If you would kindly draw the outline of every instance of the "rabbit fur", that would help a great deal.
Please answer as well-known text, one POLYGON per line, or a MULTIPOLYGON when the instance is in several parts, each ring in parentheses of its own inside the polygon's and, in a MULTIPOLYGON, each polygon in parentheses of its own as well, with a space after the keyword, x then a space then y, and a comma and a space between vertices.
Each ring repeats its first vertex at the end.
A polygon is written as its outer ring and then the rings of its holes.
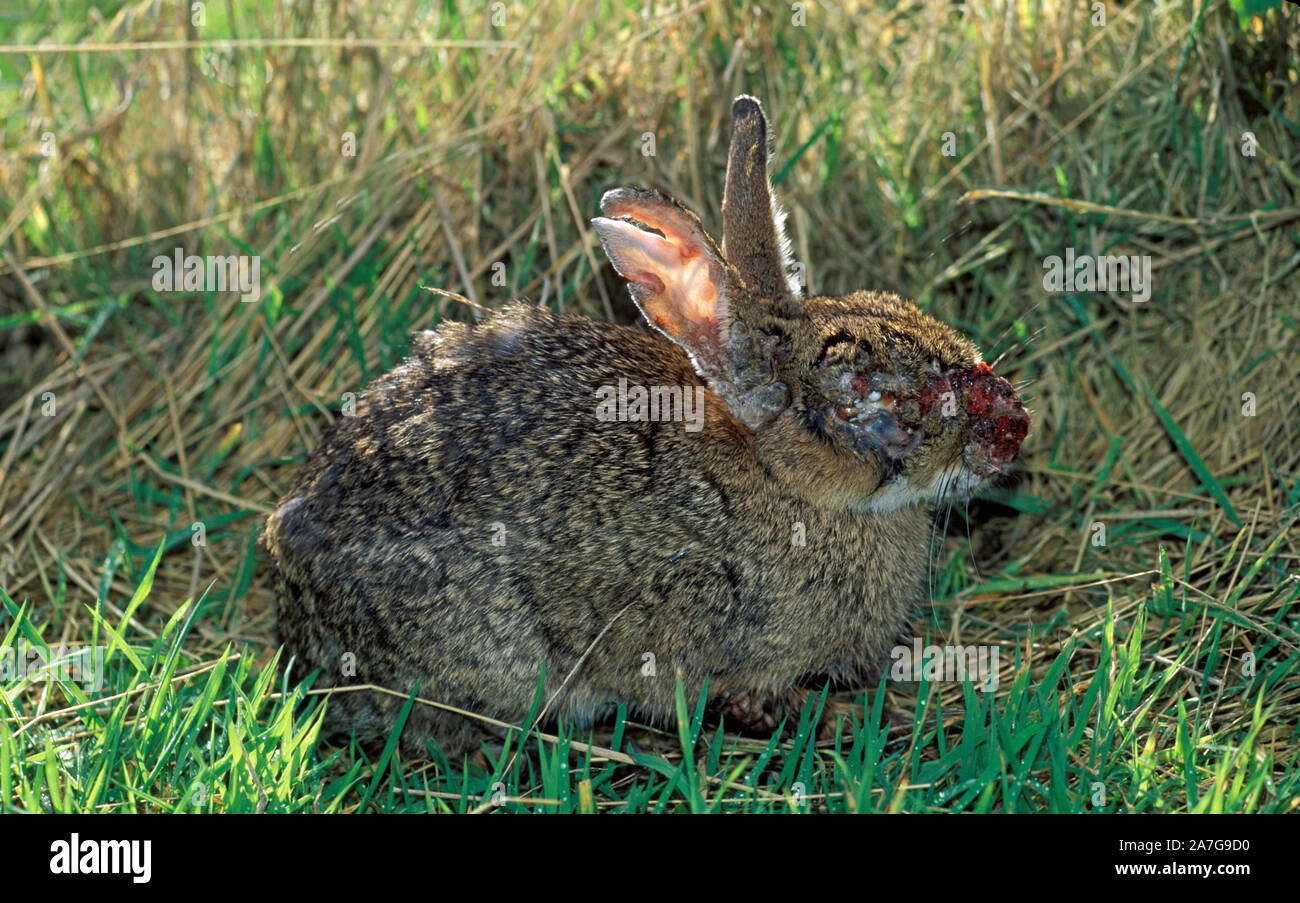
MULTIPOLYGON (((593 226, 652 331, 516 303, 473 325, 449 321, 415 337, 408 360, 376 381, 327 432, 268 521, 264 539, 274 570, 279 634, 299 676, 320 670, 317 686, 380 685, 397 693, 339 692, 328 703, 327 725, 365 739, 387 736, 408 693, 520 726, 532 707, 543 665, 547 717, 586 727, 624 705, 635 718, 671 724, 677 680, 691 701, 707 683, 709 702, 740 728, 771 728, 819 680, 856 681, 877 668, 902 633, 926 582, 931 506, 941 497, 964 497, 1010 466, 1028 429, 1028 415, 1011 385, 988 370, 973 343, 896 295, 868 290, 841 297, 800 297, 767 173, 767 122, 756 99, 735 100, 719 248, 693 213, 658 191, 628 187, 607 192, 593 226)), ((453 755, 469 751, 495 730, 477 719, 417 702, 401 735, 404 749, 417 753, 431 740, 453 755)))

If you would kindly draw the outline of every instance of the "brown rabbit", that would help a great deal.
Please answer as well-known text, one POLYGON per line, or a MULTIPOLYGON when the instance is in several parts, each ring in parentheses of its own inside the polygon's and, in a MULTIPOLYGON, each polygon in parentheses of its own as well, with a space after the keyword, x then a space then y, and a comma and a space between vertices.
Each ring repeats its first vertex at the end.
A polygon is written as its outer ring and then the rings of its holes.
MULTIPOLYGON (((583 727, 625 705, 636 717, 670 723, 678 677, 692 700, 703 685, 729 724, 770 729, 816 678, 856 679, 881 664, 921 594, 927 571, 930 504, 941 496, 961 498, 1010 465, 1028 429, 1028 415, 1013 388, 984 365, 972 343, 895 295, 873 292, 804 299, 787 277, 786 243, 767 180, 767 122, 756 99, 736 99, 723 206, 723 245, 720 250, 693 213, 657 191, 625 188, 607 192, 593 226, 654 332, 516 304, 473 326, 449 322, 416 337, 409 360, 378 381, 327 434, 268 523, 265 539, 275 566, 280 633, 302 676, 320 668, 319 685, 378 684, 519 725, 529 713, 542 664, 550 715, 583 727)), ((327 724, 371 739, 388 733, 404 699, 365 691, 334 695, 327 724)), ((483 734, 475 720, 417 703, 401 739, 414 752, 429 738, 454 755, 470 749, 483 734)))

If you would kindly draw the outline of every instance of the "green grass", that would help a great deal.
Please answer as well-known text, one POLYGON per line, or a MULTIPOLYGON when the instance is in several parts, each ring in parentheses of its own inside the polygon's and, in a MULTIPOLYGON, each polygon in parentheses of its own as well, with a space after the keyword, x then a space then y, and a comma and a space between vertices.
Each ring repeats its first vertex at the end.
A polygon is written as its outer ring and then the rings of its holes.
MULTIPOLYGON (((439 759, 411 769, 396 763, 391 742, 373 762, 357 749, 318 750, 321 707, 278 679, 278 658, 256 668, 249 651, 227 648, 209 662, 189 654, 185 643, 200 607, 184 605, 149 644, 123 644, 130 609, 116 624, 91 610, 96 624, 110 641, 105 689, 89 699, 76 681, 55 682, 71 705, 38 714, 10 705, 0 743, 0 784, 11 809, 33 811, 299 812, 504 810, 665 812, 887 811, 1218 812, 1284 811, 1293 807, 1300 771, 1257 743, 1280 683, 1295 678, 1296 654, 1230 685, 1208 678, 1222 650, 1199 648, 1195 625, 1207 610, 1176 585, 1165 556, 1149 596, 1112 607, 1098 636, 1074 638, 1052 657, 1045 673, 1033 680, 1017 657, 1012 684, 994 696, 966 684, 955 706, 923 680, 916 688, 916 719, 910 731, 896 737, 883 715, 885 692, 866 700, 864 720, 832 744, 814 744, 811 727, 822 699, 811 699, 791 740, 750 741, 705 728, 701 700, 692 706, 678 691, 678 729, 662 753, 650 754, 625 748, 627 722, 621 712, 606 748, 562 730, 555 742, 527 741, 528 755, 519 755, 515 738, 483 767, 462 772, 439 759), (1243 730, 1227 738, 1209 724, 1217 700, 1227 693, 1251 700, 1243 730), (1143 641, 1153 621, 1169 623, 1186 643, 1159 658, 1143 641), (1188 674, 1201 675, 1197 696, 1189 701, 1179 692, 1188 674)), ((8 596, 2 597, 14 620, 2 648, 21 640, 42 647, 41 630, 8 596)), ((135 603, 143 603, 154 575, 153 565, 141 575, 135 603)), ((1293 638, 1295 628, 1273 625, 1293 638)))
MULTIPOLYGON (((1300 557, 1294 535, 1300 510, 1300 330, 1293 286, 1300 263, 1300 12, 1275 3, 1242 27, 1238 3, 1109 5, 1106 27, 1091 25, 1085 4, 1030 3, 809 6, 805 28, 736 3, 642 13, 642 2, 507 7, 503 30, 456 3, 364 10, 351 29, 380 47, 247 45, 89 52, 0 51, 0 797, 3 811, 525 811, 1280 812, 1300 804, 1300 557), (402 359, 411 331, 474 312, 426 289, 452 290, 491 308, 516 297, 628 323, 636 314, 586 226, 606 188, 653 183, 690 203, 717 229, 728 103, 741 90, 760 95, 772 119, 778 189, 813 292, 896 289, 971 336, 1008 377, 1022 383, 1035 421, 1014 479, 943 517, 916 631, 930 642, 996 645, 1002 666, 994 693, 956 682, 894 683, 833 693, 858 719, 833 741, 813 739, 814 701, 785 738, 753 741, 704 718, 697 699, 679 699, 677 725, 656 729, 620 718, 583 736, 552 726, 469 763, 362 748, 319 735, 322 693, 288 683, 273 638, 272 595, 258 538, 264 517, 349 394, 402 359), (1145 306, 1112 294, 1043 292, 1042 260, 1063 250, 1152 255, 1156 287, 1145 306), (260 255, 263 299, 154 291, 150 261, 181 243, 191 253, 260 255), (78 682, 2 670, 18 644, 105 649, 105 686, 88 693, 78 682), (1243 131, 1256 136, 1258 155, 1240 154, 1243 131), (339 153, 347 131, 357 135, 357 156, 339 153), (463 43, 420 50, 412 40, 463 43)), ((126 3, 28 3, 23 18, 0 16, 0 44, 337 37, 346 27, 320 5, 211 4, 201 30, 126 3)))

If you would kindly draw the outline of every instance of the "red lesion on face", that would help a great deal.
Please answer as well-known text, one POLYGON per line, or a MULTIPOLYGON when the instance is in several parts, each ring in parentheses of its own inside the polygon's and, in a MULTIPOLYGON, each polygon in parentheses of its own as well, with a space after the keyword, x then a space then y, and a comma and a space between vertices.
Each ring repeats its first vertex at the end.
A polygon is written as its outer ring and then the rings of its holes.
POLYGON ((920 395, 922 417, 928 417, 937 406, 943 414, 945 401, 954 408, 946 416, 955 416, 958 404, 970 419, 969 437, 964 456, 966 466, 979 476, 990 476, 1003 470, 1018 454, 1021 444, 1028 433, 1029 417, 1020 398, 1008 381, 996 375, 987 363, 981 362, 968 369, 952 371, 934 371, 923 386, 920 395))
POLYGON ((972 429, 972 443, 975 447, 975 461, 971 465, 973 470, 991 473, 1000 471, 1015 458, 1028 431, 1028 415, 1021 414, 1006 414, 982 420, 972 429))
POLYGON ((923 419, 927 417, 936 405, 941 404, 944 395, 952 393, 951 381, 948 377, 936 376, 927 380, 922 387, 919 397, 921 415, 923 419))
POLYGON ((981 418, 986 417, 992 412, 996 404, 1002 399, 999 390, 999 382, 1010 389, 1009 384, 995 375, 986 363, 982 362, 972 369, 972 381, 967 395, 966 410, 973 417, 981 418))

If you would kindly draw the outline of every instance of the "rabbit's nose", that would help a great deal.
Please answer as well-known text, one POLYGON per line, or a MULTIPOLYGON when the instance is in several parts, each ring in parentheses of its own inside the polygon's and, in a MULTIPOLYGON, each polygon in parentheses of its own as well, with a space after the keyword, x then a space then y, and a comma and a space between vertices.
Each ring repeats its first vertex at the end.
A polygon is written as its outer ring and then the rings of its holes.
POLYGON ((1020 416, 1028 420, 1020 398, 1008 381, 994 373, 987 363, 982 362, 954 378, 954 383, 966 388, 966 410, 972 417, 983 418, 994 416, 1020 416))
POLYGON ((1021 444, 1028 432, 1029 417, 1020 398, 1008 381, 996 375, 985 362, 960 370, 933 369, 919 392, 922 417, 962 425, 967 439, 963 457, 966 466, 978 476, 990 476, 1004 470, 1017 455, 1021 444))
POLYGON ((995 374, 987 364, 982 363, 954 377, 951 383, 962 392, 965 409, 971 419, 968 465, 986 475, 1003 470, 1017 455, 1028 432, 1030 419, 1021 399, 1009 382, 995 374))

